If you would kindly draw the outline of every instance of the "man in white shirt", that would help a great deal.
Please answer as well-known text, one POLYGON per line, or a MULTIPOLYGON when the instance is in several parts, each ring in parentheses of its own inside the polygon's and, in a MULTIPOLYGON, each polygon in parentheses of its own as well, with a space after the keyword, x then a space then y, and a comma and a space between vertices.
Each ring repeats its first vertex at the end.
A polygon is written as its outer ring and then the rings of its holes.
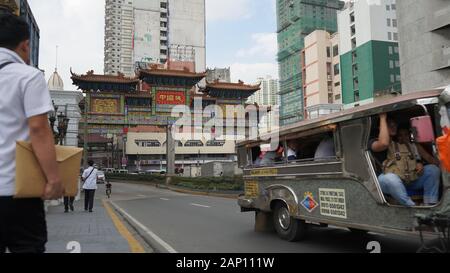
POLYGON ((91 159, 88 163, 89 167, 85 169, 83 173, 82 178, 84 182, 83 187, 85 194, 85 211, 89 211, 91 214, 93 211, 93 205, 95 193, 95 191, 97 188, 97 170, 94 166, 94 163, 91 159))
POLYGON ((43 200, 57 199, 63 196, 63 188, 56 160, 53 134, 50 128, 47 115, 53 108, 48 89, 42 72, 28 65, 30 61, 30 34, 28 24, 17 16, 10 14, 0 14, 0 253, 4 253, 7 249, 11 252, 20 253, 44 253, 47 240, 47 232, 43 200), (31 141, 34 153, 47 179, 47 183, 41 198, 21 199, 14 199, 16 159, 15 157, 16 141, 31 141))

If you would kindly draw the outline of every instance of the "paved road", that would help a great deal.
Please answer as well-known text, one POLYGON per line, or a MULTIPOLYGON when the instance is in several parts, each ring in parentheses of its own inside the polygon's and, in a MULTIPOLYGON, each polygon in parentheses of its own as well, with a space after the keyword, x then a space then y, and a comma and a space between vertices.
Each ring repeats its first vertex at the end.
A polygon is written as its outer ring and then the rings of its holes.
POLYGON ((181 194, 144 185, 124 184, 114 183, 112 202, 117 205, 176 251, 183 253, 296 253, 370 252, 365 249, 369 241, 380 241, 382 252, 415 252, 420 246, 418 239, 410 238, 370 234, 365 237, 359 237, 341 228, 325 228, 313 227, 310 231, 306 241, 291 243, 279 239, 275 233, 257 233, 253 231, 254 219, 254 213, 241 213, 235 200, 215 197, 181 194))

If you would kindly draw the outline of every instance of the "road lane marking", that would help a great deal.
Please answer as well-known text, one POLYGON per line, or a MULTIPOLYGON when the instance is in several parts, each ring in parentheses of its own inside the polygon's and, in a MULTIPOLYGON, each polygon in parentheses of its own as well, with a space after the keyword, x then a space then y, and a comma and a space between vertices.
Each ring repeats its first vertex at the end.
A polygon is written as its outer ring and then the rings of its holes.
POLYGON ((199 204, 192 203, 189 205, 200 207, 206 208, 210 208, 210 206, 203 205, 199 204))
POLYGON ((160 200, 167 201, 169 201, 169 199, 165 198, 160 198, 160 200))
POLYGON ((130 249, 132 253, 145 253, 145 251, 141 244, 135 239, 131 233, 113 211, 111 207, 107 204, 105 200, 103 200, 103 205, 106 209, 107 212, 111 218, 118 231, 127 241, 129 245, 130 249))
POLYGON ((163 240, 141 223, 113 202, 111 200, 111 203, 120 213, 128 218, 135 225, 141 229, 154 240, 168 252, 171 253, 178 253, 176 250, 163 240))

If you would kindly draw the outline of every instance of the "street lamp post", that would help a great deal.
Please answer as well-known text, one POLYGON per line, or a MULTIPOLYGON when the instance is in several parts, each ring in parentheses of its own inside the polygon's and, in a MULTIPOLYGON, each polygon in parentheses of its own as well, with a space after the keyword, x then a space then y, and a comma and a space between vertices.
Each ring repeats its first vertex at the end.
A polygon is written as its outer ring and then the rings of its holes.
POLYGON ((58 134, 54 129, 56 118, 56 114, 58 110, 58 105, 57 107, 52 99, 52 103, 53 105, 54 111, 51 111, 49 115, 50 126, 54 137, 54 141, 56 145, 58 142, 58 134))
POLYGON ((64 145, 64 141, 67 134, 68 125, 70 120, 68 117, 61 112, 58 116, 58 133, 59 143, 60 145, 64 145))

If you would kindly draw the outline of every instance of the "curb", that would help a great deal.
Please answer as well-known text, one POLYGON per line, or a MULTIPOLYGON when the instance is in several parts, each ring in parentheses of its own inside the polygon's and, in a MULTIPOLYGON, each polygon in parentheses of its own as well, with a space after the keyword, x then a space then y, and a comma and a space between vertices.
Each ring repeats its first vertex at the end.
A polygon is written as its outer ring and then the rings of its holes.
POLYGON ((153 249, 154 253, 178 253, 169 245, 168 245, 152 232, 146 228, 117 205, 112 201, 109 200, 105 202, 108 202, 114 209, 127 223, 127 224, 131 226, 148 246, 153 249))
POLYGON ((115 181, 113 182, 122 183, 129 183, 143 185, 152 186, 161 189, 166 189, 175 192, 189 194, 203 196, 208 196, 225 198, 230 199, 235 199, 237 200, 240 193, 228 193, 212 192, 198 191, 182 188, 171 186, 167 186, 163 184, 152 183, 148 183, 140 181, 115 181))

